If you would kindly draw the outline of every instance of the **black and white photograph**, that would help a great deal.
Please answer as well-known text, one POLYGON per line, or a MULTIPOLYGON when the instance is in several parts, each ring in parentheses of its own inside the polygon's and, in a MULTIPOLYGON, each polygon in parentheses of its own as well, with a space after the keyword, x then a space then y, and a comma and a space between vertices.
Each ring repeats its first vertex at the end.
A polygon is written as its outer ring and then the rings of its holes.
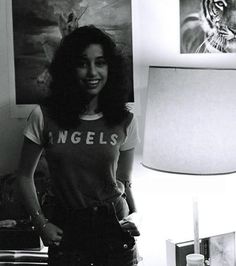
POLYGON ((216 1, 206 0, 180 0, 180 49, 181 53, 236 53, 236 39, 235 35, 236 31, 236 25, 235 2, 231 0, 216 1))
POLYGON ((236 37, 236 0, 7 0, 0 0, 0 218, 0 265, 92 266, 236 266, 236 192, 236 37))

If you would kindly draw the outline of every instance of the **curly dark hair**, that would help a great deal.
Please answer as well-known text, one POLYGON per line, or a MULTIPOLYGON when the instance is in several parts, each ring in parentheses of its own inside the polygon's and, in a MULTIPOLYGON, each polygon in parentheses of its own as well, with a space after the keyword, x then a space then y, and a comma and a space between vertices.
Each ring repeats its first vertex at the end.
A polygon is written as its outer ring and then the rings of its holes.
POLYGON ((115 43, 110 37, 110 36, 94 26, 90 25, 77 28, 70 34, 63 38, 55 54, 49 69, 52 80, 50 84, 50 95, 46 102, 49 112, 58 125, 63 128, 71 128, 77 126, 79 122, 79 114, 83 113, 88 102, 88 98, 80 87, 76 79, 76 73, 75 69, 78 64, 78 59, 82 52, 91 44, 99 44, 103 47, 104 56, 108 64, 108 79, 104 87, 98 97, 98 110, 102 112, 107 125, 112 126, 119 124, 128 116, 128 109, 126 104, 128 100, 129 92, 127 78, 127 74, 125 58, 118 49, 115 43))

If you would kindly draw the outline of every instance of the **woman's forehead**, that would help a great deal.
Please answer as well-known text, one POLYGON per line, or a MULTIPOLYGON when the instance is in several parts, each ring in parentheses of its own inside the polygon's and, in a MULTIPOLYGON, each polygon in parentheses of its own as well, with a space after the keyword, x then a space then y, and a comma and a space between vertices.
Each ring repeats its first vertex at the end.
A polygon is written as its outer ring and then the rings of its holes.
POLYGON ((81 55, 84 56, 94 55, 99 56, 104 56, 104 50, 101 44, 90 44, 82 51, 81 55))

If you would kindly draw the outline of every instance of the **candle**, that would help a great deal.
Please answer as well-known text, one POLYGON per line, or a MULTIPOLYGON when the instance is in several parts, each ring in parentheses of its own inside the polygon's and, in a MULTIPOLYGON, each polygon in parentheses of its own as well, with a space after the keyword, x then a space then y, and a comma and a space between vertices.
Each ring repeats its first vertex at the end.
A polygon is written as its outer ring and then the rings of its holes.
POLYGON ((187 266, 204 266, 204 256, 200 254, 190 254, 186 256, 186 258, 187 266))
POLYGON ((193 202, 193 216, 194 232, 194 253, 199 254, 200 252, 199 235, 199 228, 198 211, 198 203, 196 199, 194 199, 193 202))

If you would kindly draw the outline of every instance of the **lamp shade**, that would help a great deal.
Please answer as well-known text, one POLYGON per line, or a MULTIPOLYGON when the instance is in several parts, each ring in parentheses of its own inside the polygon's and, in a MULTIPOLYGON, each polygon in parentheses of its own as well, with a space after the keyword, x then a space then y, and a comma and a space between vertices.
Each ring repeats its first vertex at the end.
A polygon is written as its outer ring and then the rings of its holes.
POLYGON ((149 67, 149 77, 145 123, 143 155, 143 165, 155 169, 169 172, 193 174, 220 174, 234 172, 236 169, 236 71, 232 69, 183 68, 169 67, 149 67))

